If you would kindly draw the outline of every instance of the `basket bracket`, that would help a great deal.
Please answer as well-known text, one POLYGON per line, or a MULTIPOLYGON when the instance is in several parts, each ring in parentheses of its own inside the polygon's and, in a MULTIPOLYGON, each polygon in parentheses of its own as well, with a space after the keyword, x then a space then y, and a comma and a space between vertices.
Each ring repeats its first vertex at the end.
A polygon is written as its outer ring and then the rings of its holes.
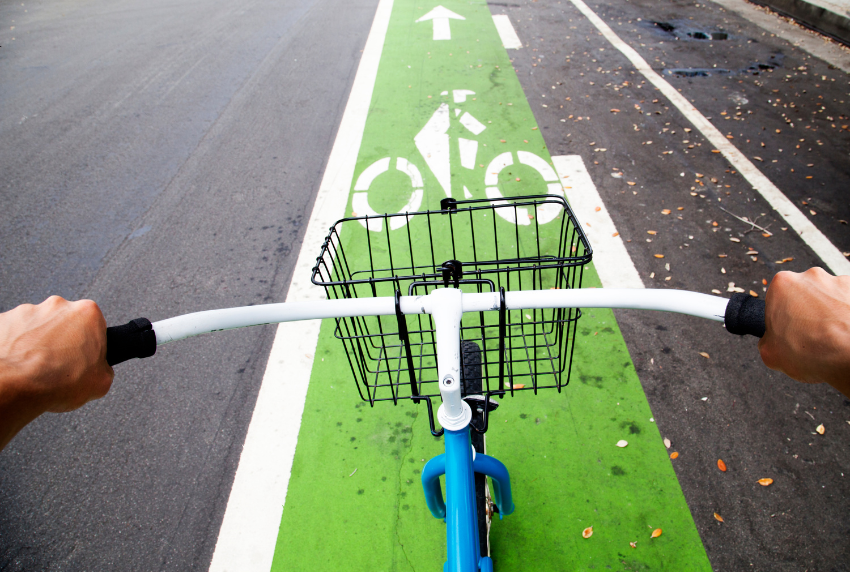
POLYGON ((443 263, 441 267, 443 281, 445 286, 448 287, 451 280, 456 288, 459 288, 459 283, 463 275, 462 263, 457 260, 450 260, 443 263))

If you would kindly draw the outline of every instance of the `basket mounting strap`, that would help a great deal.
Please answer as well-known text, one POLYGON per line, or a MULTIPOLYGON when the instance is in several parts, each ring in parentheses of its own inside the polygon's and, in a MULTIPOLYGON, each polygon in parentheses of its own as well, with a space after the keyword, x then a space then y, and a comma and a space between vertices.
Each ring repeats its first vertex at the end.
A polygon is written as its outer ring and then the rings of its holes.
POLYGON ((398 325, 399 336, 404 346, 404 348, 410 381, 411 391, 414 403, 419 403, 420 399, 417 399, 419 392, 415 377, 415 372, 411 352, 409 337, 406 320, 400 308, 400 299, 401 295, 400 290, 396 290, 395 295, 395 309, 398 325))

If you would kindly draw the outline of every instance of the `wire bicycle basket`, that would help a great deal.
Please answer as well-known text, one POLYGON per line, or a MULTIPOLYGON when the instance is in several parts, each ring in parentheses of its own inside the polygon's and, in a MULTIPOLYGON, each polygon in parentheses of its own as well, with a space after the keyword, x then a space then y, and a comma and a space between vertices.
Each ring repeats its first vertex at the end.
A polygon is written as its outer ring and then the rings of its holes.
POLYGON ((580 288, 585 264, 591 260, 593 250, 565 199, 552 195, 536 195, 496 200, 442 200, 441 210, 343 218, 331 227, 312 272, 312 282, 325 288, 328 299, 396 296, 396 316, 337 318, 335 336, 342 341, 361 398, 365 401, 427 400, 431 414, 430 399, 439 395, 434 324, 430 314, 402 315, 398 308, 398 295, 422 295, 440 287, 455 287, 467 292, 501 292, 502 307, 499 312, 465 313, 461 323, 462 356, 461 367, 470 382, 488 396, 550 388, 560 390, 568 384, 577 321, 581 314, 577 308, 538 310, 505 310, 504 291, 580 288), (480 367, 465 367, 464 361, 480 361, 480 367), (477 357, 466 350, 477 346, 477 357))

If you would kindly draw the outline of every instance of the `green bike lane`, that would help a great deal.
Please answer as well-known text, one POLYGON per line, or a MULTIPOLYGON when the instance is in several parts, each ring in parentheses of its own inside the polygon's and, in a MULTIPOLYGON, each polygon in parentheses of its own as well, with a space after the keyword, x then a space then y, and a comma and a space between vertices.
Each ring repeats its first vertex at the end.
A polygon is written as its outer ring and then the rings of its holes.
MULTIPOLYGON (((571 383, 560 395, 556 391, 524 392, 504 399, 487 432, 487 452, 505 463, 511 474, 517 512, 491 526, 491 555, 497 570, 667 569, 710 570, 710 566, 613 313, 606 310, 586 311, 578 323, 571 383), (581 530, 593 526, 593 536, 583 539, 581 530), (651 531, 661 528, 664 534, 650 540, 651 531)), ((441 198, 483 198, 496 176, 501 195, 541 194, 550 189, 546 169, 528 158, 535 155, 551 167, 551 159, 486 3, 442 2, 442 6, 464 19, 437 12, 438 21, 423 18, 438 6, 417 1, 395 0, 346 210, 347 215, 439 208, 441 198), (493 161, 507 152, 511 161, 493 161)), ((334 321, 325 321, 321 328, 272 565, 273 570, 337 569, 350 570, 438 570, 445 560, 445 525, 426 509, 419 479, 426 460, 444 451, 442 441, 431 436, 424 404, 382 402, 373 407, 360 399, 340 342, 333 337, 334 321)), ((347 253, 350 260, 366 259, 365 241, 351 241, 347 253)), ((602 286, 592 265, 584 273, 583 287, 602 286)))

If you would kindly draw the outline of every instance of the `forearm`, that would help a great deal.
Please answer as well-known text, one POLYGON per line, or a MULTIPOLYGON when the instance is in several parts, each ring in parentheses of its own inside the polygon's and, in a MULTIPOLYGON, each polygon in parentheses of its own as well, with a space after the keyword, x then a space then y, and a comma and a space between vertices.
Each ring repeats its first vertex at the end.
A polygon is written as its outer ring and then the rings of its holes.
POLYGON ((33 399, 24 392, 21 379, 17 376, 12 368, 0 363, 0 452, 20 430, 44 412, 38 401, 33 399))

